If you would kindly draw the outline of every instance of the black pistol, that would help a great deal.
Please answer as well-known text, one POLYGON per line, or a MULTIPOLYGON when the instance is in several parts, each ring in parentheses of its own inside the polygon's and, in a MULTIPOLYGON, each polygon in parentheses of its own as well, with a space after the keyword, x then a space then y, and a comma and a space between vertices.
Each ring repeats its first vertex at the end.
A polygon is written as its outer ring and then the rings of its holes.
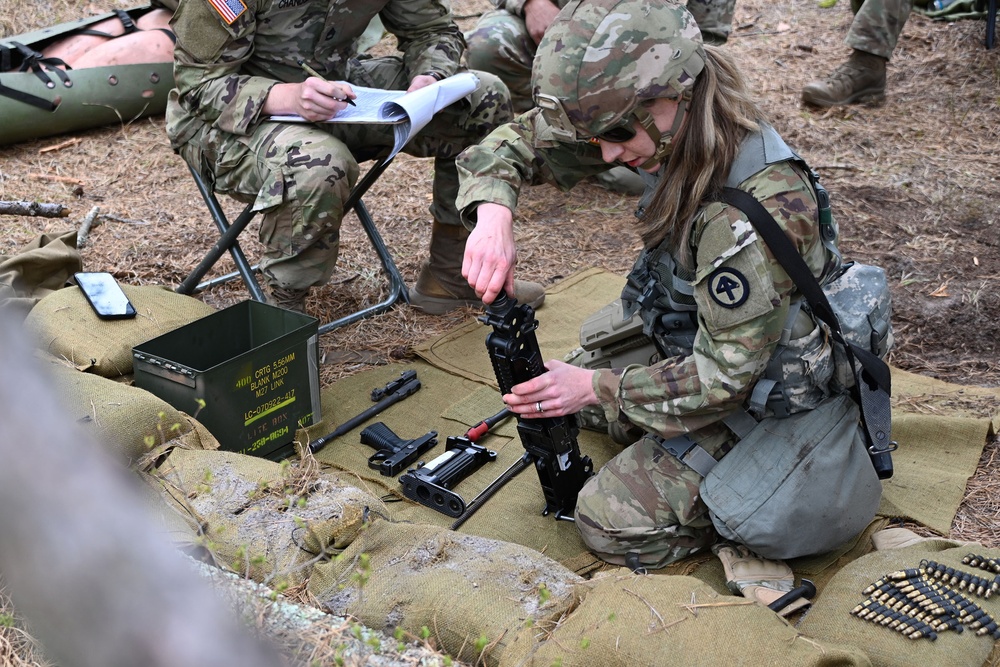
POLYGON ((430 431, 421 437, 409 440, 402 439, 396 434, 383 422, 378 422, 363 429, 360 435, 360 443, 374 447, 377 451, 368 460, 369 467, 378 470, 382 476, 394 476, 417 459, 420 455, 437 444, 437 431, 430 431))

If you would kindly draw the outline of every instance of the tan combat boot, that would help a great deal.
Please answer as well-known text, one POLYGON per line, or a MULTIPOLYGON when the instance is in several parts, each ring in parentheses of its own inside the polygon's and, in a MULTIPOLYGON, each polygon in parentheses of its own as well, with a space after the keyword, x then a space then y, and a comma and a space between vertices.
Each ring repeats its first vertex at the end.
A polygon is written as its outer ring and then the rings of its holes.
POLYGON ((854 50, 848 61, 841 65, 826 79, 809 83, 803 88, 802 99, 805 103, 822 107, 829 107, 864 102, 879 102, 884 99, 886 83, 886 59, 863 51, 854 50))
MULTIPOLYGON (((482 301, 461 274, 465 245, 470 232, 461 226, 446 225, 434 221, 430 245, 430 258, 423 264, 416 285, 409 290, 409 304, 426 313, 438 315, 463 306, 483 306, 482 301)), ((545 294, 543 286, 537 283, 515 280, 515 297, 519 302, 528 304, 537 309, 544 302, 545 294)))
POLYGON ((268 283, 263 288, 266 302, 270 305, 302 313, 305 313, 305 301, 309 292, 309 288, 285 288, 268 283))

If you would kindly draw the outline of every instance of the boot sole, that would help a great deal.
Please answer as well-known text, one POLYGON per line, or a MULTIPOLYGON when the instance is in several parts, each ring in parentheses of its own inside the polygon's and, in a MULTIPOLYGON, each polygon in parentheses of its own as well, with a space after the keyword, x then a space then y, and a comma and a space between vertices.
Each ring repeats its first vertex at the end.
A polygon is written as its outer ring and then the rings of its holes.
POLYGON ((459 308, 469 306, 482 308, 483 304, 481 300, 447 298, 427 296, 411 288, 409 291, 409 296, 408 301, 411 306, 423 312, 433 315, 442 315, 459 308))
POLYGON ((885 89, 868 89, 856 93, 842 100, 835 100, 815 98, 805 92, 802 94, 802 101, 807 104, 819 107, 826 108, 862 103, 881 103, 885 98, 885 89))
MULTIPOLYGON (((408 299, 409 305, 423 312, 433 315, 441 315, 462 307, 476 307, 483 310, 485 306, 481 300, 445 298, 441 297, 433 297, 422 294, 411 287, 408 291, 408 299)), ((528 305, 536 310, 544 303, 545 294, 528 305)))

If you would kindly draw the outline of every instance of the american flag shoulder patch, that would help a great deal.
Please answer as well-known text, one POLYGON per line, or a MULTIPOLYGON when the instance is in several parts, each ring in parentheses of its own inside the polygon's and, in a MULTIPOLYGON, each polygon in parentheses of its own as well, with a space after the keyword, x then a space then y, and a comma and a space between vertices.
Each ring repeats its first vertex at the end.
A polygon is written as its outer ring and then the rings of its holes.
POLYGON ((248 9, 242 0, 208 0, 209 4, 216 10, 227 24, 231 24, 248 9))

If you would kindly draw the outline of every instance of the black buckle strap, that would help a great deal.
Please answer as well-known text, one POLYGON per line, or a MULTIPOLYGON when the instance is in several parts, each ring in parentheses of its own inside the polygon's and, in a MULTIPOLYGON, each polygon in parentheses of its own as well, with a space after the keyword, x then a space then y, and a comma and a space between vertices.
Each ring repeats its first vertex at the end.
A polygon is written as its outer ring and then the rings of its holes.
POLYGON ((5 86, 0 81, 0 95, 38 108, 48 112, 55 111, 58 105, 51 101, 28 93, 5 86))

